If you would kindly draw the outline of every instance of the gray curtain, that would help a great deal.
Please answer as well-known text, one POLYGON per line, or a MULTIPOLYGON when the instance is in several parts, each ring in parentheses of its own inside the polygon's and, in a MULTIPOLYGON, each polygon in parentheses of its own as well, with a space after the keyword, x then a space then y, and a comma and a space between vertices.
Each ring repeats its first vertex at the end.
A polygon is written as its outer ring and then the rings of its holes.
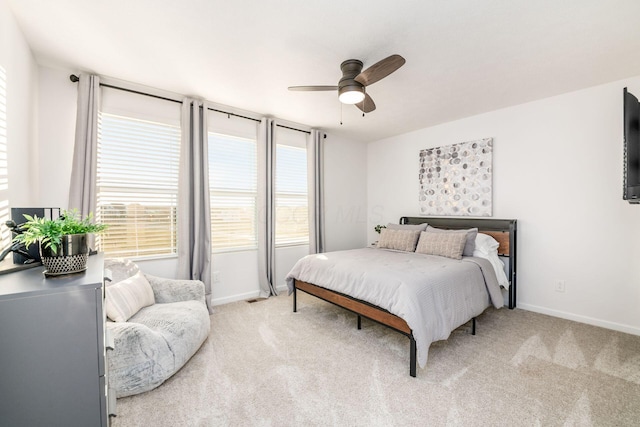
POLYGON ((208 159, 208 136, 206 120, 207 110, 201 101, 187 98, 183 101, 182 110, 182 135, 179 174, 179 189, 177 214, 178 242, 178 277, 200 280, 204 282, 207 307, 212 314, 211 295, 211 250, 211 226, 209 192, 208 159))
POLYGON ((68 209, 77 209, 83 217, 91 213, 95 213, 97 198, 97 190, 96 186, 98 115, 100 104, 100 95, 99 76, 80 74, 78 83, 77 108, 75 140, 68 205, 68 209))
POLYGON ((275 273, 275 216, 274 179, 275 144, 274 137, 275 123, 273 119, 263 118, 260 124, 258 138, 258 210, 259 214, 258 221, 258 265, 260 297, 268 297, 277 293, 274 283, 275 273))
POLYGON ((323 174, 324 162, 323 151, 325 133, 318 130, 312 130, 307 140, 308 178, 308 199, 309 221, 309 254, 325 252, 324 206, 324 195, 323 174))

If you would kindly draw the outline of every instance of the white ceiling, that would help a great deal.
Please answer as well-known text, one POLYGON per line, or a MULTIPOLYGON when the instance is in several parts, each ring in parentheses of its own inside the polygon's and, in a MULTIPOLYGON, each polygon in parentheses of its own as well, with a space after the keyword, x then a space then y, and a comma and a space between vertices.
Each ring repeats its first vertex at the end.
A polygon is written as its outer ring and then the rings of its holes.
POLYGON ((325 0, 321 1, 301 0, 8 0, 39 64, 95 73, 179 93, 202 97, 211 101, 320 128, 354 140, 371 141, 433 125, 640 74, 640 0, 325 0), (366 67, 396 52, 406 58, 405 67, 367 89, 378 109, 364 117, 354 106, 344 106, 341 125, 341 106, 334 92, 288 92, 288 85, 336 85, 341 75, 338 64, 349 58, 361 59, 366 67))

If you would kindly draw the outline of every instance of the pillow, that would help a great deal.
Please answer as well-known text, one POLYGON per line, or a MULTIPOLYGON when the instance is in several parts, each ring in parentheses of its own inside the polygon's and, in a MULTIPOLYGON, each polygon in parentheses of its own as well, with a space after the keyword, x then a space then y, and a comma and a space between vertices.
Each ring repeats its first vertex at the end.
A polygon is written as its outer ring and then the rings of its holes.
POLYGON ((489 254, 493 252, 497 252, 498 246, 499 248, 499 243, 495 239, 489 235, 481 233, 478 233, 475 239, 475 248, 474 252, 479 251, 486 253, 484 254, 489 254))
POLYGON ((462 256, 466 241, 466 234, 457 232, 447 232, 443 230, 437 232, 433 232, 428 230, 422 232, 416 249, 416 253, 421 253, 431 255, 437 255, 460 260, 462 256))
POLYGON ((504 269, 504 264, 498 255, 497 251, 499 244, 493 237, 479 232, 476 238, 476 247, 472 256, 487 259, 492 265, 496 275, 499 285, 507 289, 509 288, 510 284, 504 269))
POLYGON ((415 251, 417 241, 420 234, 420 230, 408 230, 386 229, 382 229, 377 247, 383 249, 392 249, 411 252, 415 251))
POLYGON ((446 232, 453 233, 463 233, 466 235, 466 239, 465 246, 463 252, 463 256, 473 256, 474 251, 475 247, 475 240, 478 233, 478 229, 476 228, 458 230, 444 229, 440 229, 428 226, 427 231, 438 233, 446 232))
POLYGON ((388 223, 386 227, 388 228, 386 229, 405 230, 414 230, 425 231, 428 225, 427 223, 410 225, 406 224, 400 224, 388 223))
POLYGON ((154 304, 155 302, 153 291, 150 284, 140 271, 133 276, 120 282, 110 285, 105 288, 105 293, 106 315, 112 320, 116 322, 125 322, 142 308, 154 304))

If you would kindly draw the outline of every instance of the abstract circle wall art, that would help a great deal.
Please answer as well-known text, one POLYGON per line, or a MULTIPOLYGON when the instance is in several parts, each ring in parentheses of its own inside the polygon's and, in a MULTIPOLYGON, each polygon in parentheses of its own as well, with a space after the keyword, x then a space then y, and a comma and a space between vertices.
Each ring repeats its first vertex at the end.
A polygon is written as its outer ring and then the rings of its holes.
POLYGON ((492 216, 492 159, 493 137, 446 146, 426 149, 421 150, 419 156, 419 199, 420 215, 465 216, 492 216))

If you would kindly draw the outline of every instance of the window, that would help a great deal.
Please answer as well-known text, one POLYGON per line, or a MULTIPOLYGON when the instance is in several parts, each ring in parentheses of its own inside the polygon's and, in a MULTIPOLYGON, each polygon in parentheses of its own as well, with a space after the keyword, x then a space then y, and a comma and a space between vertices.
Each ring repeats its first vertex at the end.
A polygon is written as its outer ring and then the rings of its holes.
POLYGON ((175 254, 177 245, 176 215, 178 188, 178 172, 181 132, 179 124, 180 104, 161 101, 172 106, 160 106, 172 110, 170 121, 152 107, 158 100, 150 98, 127 104, 127 98, 134 94, 116 94, 117 98, 103 96, 103 109, 99 116, 97 183, 98 190, 96 218, 101 222, 109 224, 108 230, 97 238, 101 249, 110 257, 143 257, 175 254), (137 112, 133 113, 115 108, 123 105, 137 112), (125 114, 113 114, 114 110, 125 114))
POLYGON ((241 118, 232 117, 211 111, 208 118, 209 132, 208 136, 209 150, 209 178, 212 231, 212 249, 213 253, 246 250, 255 250, 257 246, 257 210, 256 206, 257 190, 257 122, 241 118))
POLYGON ((257 176, 257 158, 256 141, 221 134, 209 133, 209 159, 210 199, 212 230, 212 249, 215 253, 230 250, 238 250, 257 249, 256 215, 257 176))
POLYGON ((8 228, 4 226, 5 222, 9 220, 8 181, 7 135, 7 113, 6 90, 6 73, 4 68, 0 66, 0 224, 3 224, 0 228, 0 247, 4 249, 10 245, 11 233, 8 228))
POLYGON ((284 128, 277 128, 276 145, 276 157, 275 178, 276 182, 275 195, 276 223, 276 246, 283 246, 309 244, 308 208, 307 165, 306 134, 284 128))

